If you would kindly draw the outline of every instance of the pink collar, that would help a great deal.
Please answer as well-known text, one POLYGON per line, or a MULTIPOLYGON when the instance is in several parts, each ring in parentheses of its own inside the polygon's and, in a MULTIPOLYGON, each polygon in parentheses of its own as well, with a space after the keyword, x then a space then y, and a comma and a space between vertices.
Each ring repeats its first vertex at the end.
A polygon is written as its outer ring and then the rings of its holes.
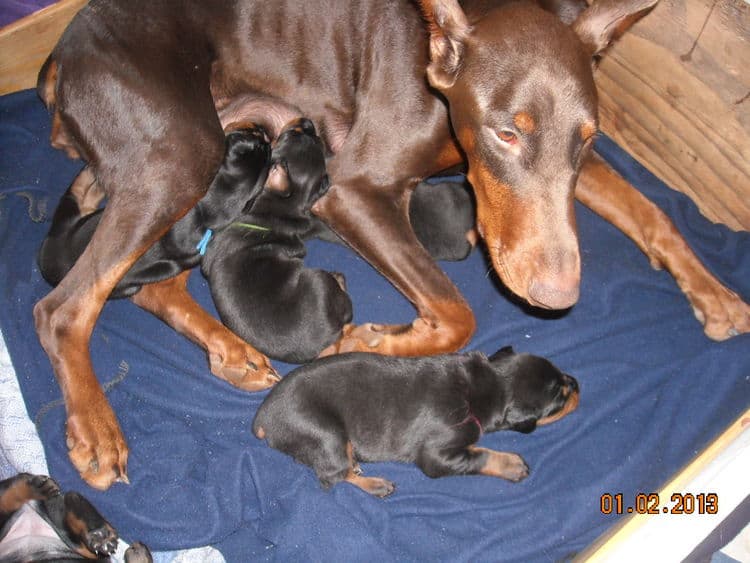
POLYGON ((470 421, 474 422, 477 426, 480 432, 480 435, 483 434, 483 428, 481 423, 477 416, 471 411, 469 411, 469 412, 466 419, 467 422, 470 421))

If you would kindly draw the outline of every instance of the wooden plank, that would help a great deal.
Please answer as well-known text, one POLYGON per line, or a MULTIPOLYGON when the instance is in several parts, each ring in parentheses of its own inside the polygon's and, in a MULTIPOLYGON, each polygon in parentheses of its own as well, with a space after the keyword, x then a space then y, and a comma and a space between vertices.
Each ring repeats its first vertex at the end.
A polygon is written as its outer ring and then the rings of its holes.
POLYGON ((605 54, 596 75, 600 93, 600 113, 601 129, 668 185, 691 196, 705 215, 712 220, 725 223, 732 228, 750 230, 750 4, 742 0, 661 0, 654 10, 638 22, 605 54))
POLYGON ((36 86, 38 71, 67 25, 73 17, 88 0, 62 0, 0 29, 0 95, 36 86))

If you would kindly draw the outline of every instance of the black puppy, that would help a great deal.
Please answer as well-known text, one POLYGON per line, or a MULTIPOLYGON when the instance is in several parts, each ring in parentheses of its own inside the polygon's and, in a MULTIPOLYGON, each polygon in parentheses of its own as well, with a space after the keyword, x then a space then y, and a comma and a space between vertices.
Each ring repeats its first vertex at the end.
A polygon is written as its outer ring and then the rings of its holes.
POLYGON ((468 184, 457 182, 442 182, 433 184, 426 182, 420 182, 412 193, 409 208, 409 215, 411 224, 417 237, 432 257, 438 260, 460 261, 466 258, 475 246, 478 238, 475 230, 476 220, 475 204, 468 184))
MULTIPOLYGON (((459 261, 465 259, 470 253, 476 244, 478 236, 475 230, 476 220, 476 206, 468 184, 464 182, 443 182, 435 183, 423 181, 419 183, 411 194, 409 206, 409 218, 415 233, 420 242, 435 260, 459 261)), ((313 219, 313 223, 307 236, 318 238, 326 241, 346 245, 343 241, 319 219, 313 219)))
POLYGON ((231 225, 216 234, 209 244, 201 264, 222 322, 236 334, 270 357, 293 363, 304 363, 318 356, 323 349, 338 339, 344 326, 352 320, 352 304, 343 286, 343 277, 322 270, 306 268, 303 262, 306 252, 304 240, 315 226, 310 211, 312 205, 328 188, 323 145, 310 119, 300 118, 285 127, 274 144, 266 187, 252 206, 231 225))
MULTIPOLYGON (((226 227, 240 214, 245 206, 251 206, 254 199, 261 191, 268 169, 270 157, 270 146, 267 135, 261 127, 249 125, 245 128, 229 132, 226 137, 225 158, 206 195, 134 264, 111 293, 110 298, 131 297, 145 284, 166 280, 200 263, 200 242, 208 229, 215 230, 226 227)), ((88 214, 83 215, 71 187, 63 196, 55 212, 49 234, 43 242, 39 255, 40 271, 45 281, 56 286, 72 267, 90 241, 104 211, 100 209, 88 214)))
POLYGON ((562 373, 546 359, 526 354, 515 354, 509 346, 488 357, 478 352, 415 358, 398 358, 366 353, 353 353, 327 357, 296 369, 275 386, 256 413, 252 432, 271 446, 312 467, 325 489, 340 481, 347 481, 376 496, 385 497, 394 491, 394 484, 382 478, 362 476, 358 461, 390 461, 413 462, 429 477, 468 474, 483 474, 519 482, 528 475, 528 466, 518 454, 490 450, 474 446, 482 434, 499 430, 533 431, 536 427, 557 420, 575 409, 580 398, 576 379, 562 373))
MULTIPOLYGON (((85 498, 74 492, 62 494, 56 482, 51 477, 22 473, 0 482, 0 561, 7 563, 34 561, 69 561, 86 560, 109 561, 116 549, 118 541, 117 532, 85 498)), ((125 551, 125 563, 150 563, 153 559, 147 547, 135 542, 125 551)))

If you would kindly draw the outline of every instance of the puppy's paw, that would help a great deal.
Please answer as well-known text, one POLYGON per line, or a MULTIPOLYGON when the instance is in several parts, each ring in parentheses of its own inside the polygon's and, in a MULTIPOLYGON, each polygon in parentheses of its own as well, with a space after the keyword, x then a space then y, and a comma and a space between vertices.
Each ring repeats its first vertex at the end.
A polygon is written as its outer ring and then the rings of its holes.
POLYGON ((61 493, 59 485, 51 477, 44 475, 29 475, 27 482, 33 493, 35 499, 42 500, 46 500, 60 495, 61 493))
POLYGON ((506 459, 502 477, 513 482, 518 482, 528 477, 529 473, 529 468, 525 461, 522 457, 516 454, 506 454, 507 458, 506 459))
POLYGON ((111 555, 116 551, 119 538, 115 530, 106 522, 102 526, 87 531, 83 536, 83 542, 88 549, 99 556, 107 556, 111 555))
POLYGON ((529 476, 529 468, 523 458, 517 454, 513 453, 496 451, 484 448, 471 447, 470 451, 480 455, 485 454, 484 464, 479 470, 479 474, 505 479, 514 482, 520 481, 529 476))
POLYGON ((396 488, 395 484, 385 479, 376 477, 365 477, 353 473, 344 480, 356 486, 369 494, 380 498, 384 498, 392 494, 396 488))

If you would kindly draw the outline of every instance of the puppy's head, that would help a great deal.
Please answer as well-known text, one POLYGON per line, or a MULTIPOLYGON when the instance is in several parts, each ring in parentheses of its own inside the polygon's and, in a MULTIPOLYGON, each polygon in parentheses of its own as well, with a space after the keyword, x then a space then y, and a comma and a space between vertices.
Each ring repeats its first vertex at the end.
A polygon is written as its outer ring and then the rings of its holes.
POLYGON ((242 128, 227 132, 225 139, 225 152, 224 159, 207 193, 200 201, 197 206, 204 227, 215 229, 220 228, 235 219, 243 208, 251 206, 262 190, 270 160, 271 150, 269 139, 265 130, 260 126, 246 123, 242 128))
POLYGON ((528 354, 515 354, 510 346, 500 350, 488 359, 502 383, 505 399, 504 409, 499 413, 495 422, 496 430, 505 429, 528 433, 534 431, 537 426, 551 423, 575 410, 579 401, 579 386, 574 378, 562 372, 546 359, 528 354))
POLYGON ((271 159, 272 163, 266 182, 266 188, 285 198, 293 200, 305 211, 309 210, 313 203, 327 191, 329 184, 326 172, 324 146, 317 134, 313 123, 308 118, 298 118, 286 125, 282 130, 273 146, 271 159))

